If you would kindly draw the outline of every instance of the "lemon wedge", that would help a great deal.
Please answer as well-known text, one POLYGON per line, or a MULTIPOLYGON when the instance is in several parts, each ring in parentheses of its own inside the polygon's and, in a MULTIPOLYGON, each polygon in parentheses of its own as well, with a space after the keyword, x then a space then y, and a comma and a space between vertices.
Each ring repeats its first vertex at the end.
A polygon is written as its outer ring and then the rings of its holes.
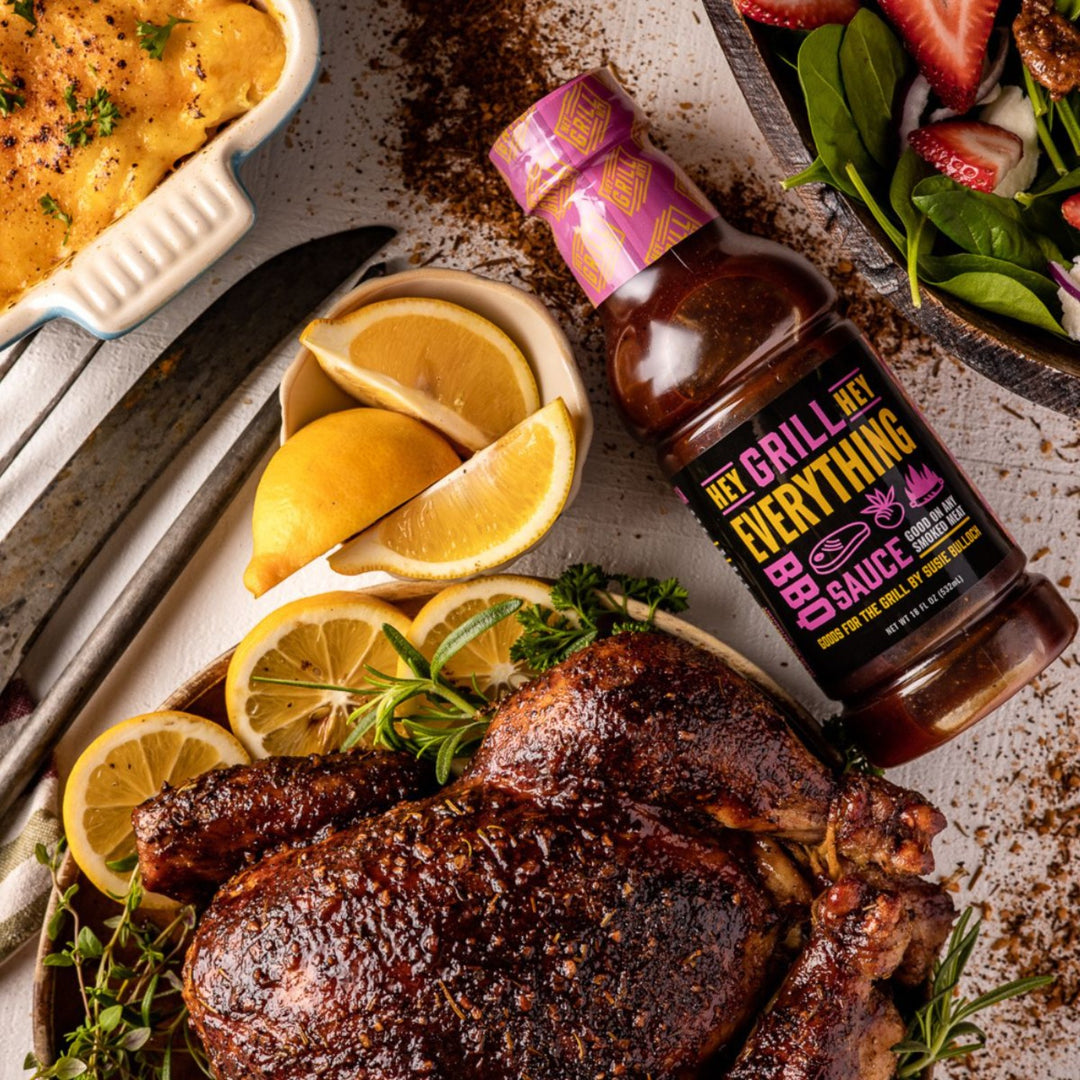
MULTIPOLYGON (((126 857, 135 850, 130 813, 138 804, 159 793, 165 781, 174 786, 215 768, 247 763, 250 757, 237 739, 226 729, 203 718, 182 712, 166 711, 138 715, 107 730, 85 749, 69 774, 63 802, 63 823, 72 856, 87 878, 100 890, 122 895, 128 887, 128 875, 115 873, 107 864, 126 857)), ((161 907, 173 902, 157 894, 147 893, 146 905, 161 907)))
POLYGON ((320 690, 253 681, 255 676, 354 687, 369 686, 365 665, 387 673, 395 672, 398 657, 381 630, 384 623, 407 635, 411 621, 390 603, 351 592, 338 590, 285 604, 258 623, 236 648, 227 671, 225 689, 226 705, 232 730, 254 758, 281 755, 301 755, 338 750, 347 733, 347 717, 364 699, 333 690, 320 690))
MULTIPOLYGON (((445 638, 469 619, 495 605, 511 599, 520 599, 527 605, 551 606, 550 587, 540 580, 514 575, 498 575, 484 577, 445 588, 429 600, 415 615, 407 637, 429 661, 445 638)), ((511 647, 524 630, 516 619, 510 615, 458 650, 443 669, 451 681, 468 685, 475 679, 477 688, 491 701, 519 687, 536 674, 529 667, 510 658, 511 647)), ((406 664, 399 662, 398 676, 408 675, 406 664)))
POLYGON ((571 418, 561 398, 542 408, 440 481, 335 552, 330 559, 331 568, 346 575, 381 569, 407 578, 442 579, 472 575, 504 563, 536 543, 553 524, 569 496, 574 470, 575 446, 571 418))
POLYGON ((460 461, 450 445, 437 433, 415 419, 379 409, 360 408, 327 414, 298 431, 273 454, 261 478, 255 495, 252 524, 253 555, 244 575, 245 586, 257 597, 340 542, 357 533, 454 469, 460 461))
POLYGON ((473 452, 487 446, 540 407, 535 378, 524 356, 508 335, 484 317, 443 299, 399 298, 372 303, 340 318, 312 321, 300 337, 332 381, 360 401, 401 412, 431 424, 457 444, 473 452))

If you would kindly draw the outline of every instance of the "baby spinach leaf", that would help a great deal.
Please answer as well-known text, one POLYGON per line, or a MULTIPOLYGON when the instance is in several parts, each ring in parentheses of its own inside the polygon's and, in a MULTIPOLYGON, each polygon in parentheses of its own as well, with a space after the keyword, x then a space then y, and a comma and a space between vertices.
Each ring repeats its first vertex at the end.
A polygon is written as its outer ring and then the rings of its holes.
POLYGON ((934 174, 932 168, 909 147, 903 151, 898 161, 891 180, 889 194, 890 204, 908 232, 914 232, 923 216, 923 211, 915 206, 912 200, 912 195, 919 182, 934 174))
POLYGON ((897 248, 903 251, 906 245, 905 236, 900 232, 873 195, 853 163, 849 163, 846 170, 850 180, 877 223, 897 248))
POLYGON ((936 227, 962 249, 970 253, 1000 258, 1032 270, 1042 270, 1057 247, 1050 241, 1032 234, 1023 224, 1019 205, 1014 201, 968 188, 942 176, 932 176, 918 183, 914 189, 912 198, 915 205, 926 214, 936 227))
POLYGON ((1080 190, 1080 168, 1076 168, 1059 177, 1051 170, 1050 175, 1051 182, 1046 186, 1033 191, 1022 193, 1017 199, 1026 205, 1044 197, 1080 190))
POLYGON ((883 20, 867 8, 863 8, 852 19, 844 33, 839 51, 839 59, 845 96, 862 141, 873 158, 882 166, 889 166, 895 158, 895 136, 892 115, 897 88, 907 71, 907 56, 899 41, 883 20))
POLYGON ((823 183, 831 183, 833 178, 819 156, 808 166, 798 173, 785 179, 781 185, 784 190, 790 190, 808 183, 818 182, 823 183))
POLYGON ((979 272, 967 272, 936 283, 935 287, 986 311, 1016 319, 1060 335, 1065 335, 1061 325, 1040 298, 1031 290, 1010 276, 995 273, 979 272))
POLYGON ((919 267, 924 280, 931 284, 939 283, 964 274, 995 274, 1009 277, 1033 293, 1049 308, 1054 309, 1058 303, 1057 285, 1047 276, 992 257, 963 253, 943 256, 924 255, 920 260, 919 267))
POLYGON ((1070 261, 1073 256, 1080 253, 1080 235, 1065 220, 1061 212, 1060 206, 1056 200, 1042 200, 1031 204, 1021 210, 1021 221, 1028 230, 1036 236, 1046 257, 1046 261, 1070 261))
POLYGON ((839 53, 844 31, 841 25, 829 24, 812 31, 805 39, 798 53, 798 73, 805 98, 809 122, 818 154, 829 173, 834 186, 855 198, 859 195, 846 174, 847 163, 853 163, 864 177, 875 172, 876 167, 861 138, 844 92, 839 53))
POLYGON ((1074 21, 1080 18, 1080 0, 1056 0, 1056 10, 1066 18, 1074 21))
POLYGON ((909 146, 902 153, 893 174, 889 194, 890 204, 902 223, 905 231, 905 243, 904 252, 912 300, 915 307, 921 307, 921 298, 918 285, 920 257, 931 252, 937 236, 937 230, 925 213, 912 202, 912 193, 916 185, 929 175, 932 170, 909 146))

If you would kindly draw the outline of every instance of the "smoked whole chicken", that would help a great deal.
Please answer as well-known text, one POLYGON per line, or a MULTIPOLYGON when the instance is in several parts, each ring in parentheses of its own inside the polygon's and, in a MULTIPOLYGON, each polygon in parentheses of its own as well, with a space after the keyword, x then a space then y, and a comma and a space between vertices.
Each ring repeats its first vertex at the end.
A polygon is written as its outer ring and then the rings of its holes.
POLYGON ((893 989, 921 984, 953 921, 953 906, 942 888, 920 877, 934 868, 930 845, 945 820, 922 796, 860 773, 838 777, 796 737, 781 706, 711 653, 658 633, 629 633, 591 645, 503 701, 468 772, 435 794, 412 760, 368 751, 348 766, 333 757, 228 769, 164 792, 134 814, 140 859, 148 885, 183 892, 186 872, 204 889, 210 862, 228 875, 200 920, 185 966, 184 998, 219 1080, 405 1080, 416 1077, 462 1080, 691 1080, 884 1080, 896 1072, 892 1046, 904 1035, 893 989), (370 768, 379 782, 361 783, 370 768))

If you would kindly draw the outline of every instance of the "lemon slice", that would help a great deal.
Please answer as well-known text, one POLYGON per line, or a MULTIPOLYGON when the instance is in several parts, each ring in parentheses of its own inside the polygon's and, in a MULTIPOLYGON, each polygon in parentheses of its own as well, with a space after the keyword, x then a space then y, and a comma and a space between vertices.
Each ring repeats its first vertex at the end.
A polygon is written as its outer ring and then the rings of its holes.
POLYGON ((340 318, 311 322, 300 337, 303 344, 312 352, 330 379, 360 401, 401 412, 431 424, 460 446, 472 451, 486 447, 540 407, 536 382, 526 359, 511 338, 491 322, 466 308, 439 299, 399 298, 373 303, 340 318))
POLYGON ((368 526, 458 466, 457 454, 441 436, 415 419, 379 409, 359 408, 328 414, 299 430, 274 453, 259 482, 252 511, 253 555, 243 577, 247 588, 257 597, 312 560, 368 526))
MULTIPOLYGON (((73 858, 90 881, 100 890, 120 895, 126 891, 129 877, 110 870, 106 864, 124 858, 135 850, 130 814, 139 803, 159 793, 164 782, 176 785, 218 767, 247 763, 250 757, 237 739, 224 728, 203 718, 182 712, 166 711, 138 715, 107 730, 85 749, 69 774, 63 802, 63 824, 73 858)), ((161 906, 173 903, 163 896, 147 894, 148 906, 161 906)))
POLYGON ((339 692, 252 681, 255 676, 355 687, 370 685, 364 665, 389 673, 395 672, 398 657, 381 630, 385 622, 406 635, 411 621, 389 603, 350 592, 330 592, 288 603, 263 619, 247 634, 234 653, 226 675, 225 694, 230 726, 254 758, 282 755, 300 755, 337 750, 346 736, 348 715, 365 699, 339 692))
POLYGON ((330 567, 346 575, 381 569, 407 578, 440 579, 469 576, 500 565, 535 544, 556 520, 569 494, 574 471, 575 445, 570 415, 561 399, 556 399, 438 482, 331 555, 330 567))
MULTIPOLYGON (((550 586, 536 579, 512 575, 499 575, 480 578, 443 589, 424 605, 413 619, 408 638, 428 660, 446 637, 469 619, 492 606, 511 599, 520 599, 527 605, 551 606, 550 586)), ((475 678, 478 689, 491 701, 519 687, 536 674, 527 665, 511 660, 509 650, 524 630, 516 619, 510 615, 460 649, 445 665, 444 670, 451 681, 468 685, 475 678)), ((398 675, 408 674, 404 662, 399 662, 398 675)))

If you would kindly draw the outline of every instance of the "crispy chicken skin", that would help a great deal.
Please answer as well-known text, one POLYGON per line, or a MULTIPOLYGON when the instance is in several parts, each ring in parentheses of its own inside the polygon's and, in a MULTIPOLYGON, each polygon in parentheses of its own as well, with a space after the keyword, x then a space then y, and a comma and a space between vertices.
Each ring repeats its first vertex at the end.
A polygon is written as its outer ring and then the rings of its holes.
POLYGON ((280 757, 206 773, 176 788, 165 787, 163 794, 138 806, 132 816, 141 873, 146 887, 184 902, 205 903, 219 886, 250 861, 283 844, 315 842, 338 828, 435 790, 431 768, 408 755, 362 751, 344 754, 280 757))
POLYGON ((878 984, 899 971, 914 985, 927 978, 929 963, 949 933, 955 911, 947 893, 918 879, 871 881, 848 875, 833 885, 814 903, 812 936, 724 1080, 888 1080, 895 1075, 895 1059, 890 1048, 903 1038, 905 1027, 893 1004, 882 994, 878 984))
POLYGON ((219 1079, 405 1080, 411 1077, 556 1080, 719 1078, 734 1080, 862 1080, 890 1076, 899 1024, 889 979, 919 980, 951 923, 951 904, 942 890, 910 873, 931 867, 930 840, 944 821, 922 798, 882 781, 861 777, 837 780, 794 737, 779 706, 713 656, 660 634, 626 634, 592 645, 502 703, 471 769, 444 792, 373 815, 310 846, 280 849, 237 874, 218 892, 198 927, 185 967, 184 998, 219 1079), (840 877, 808 908, 817 881, 805 867, 834 864, 840 877), (761 1007, 776 997, 742 1055, 731 1065, 761 1007))
POLYGON ((538 806, 509 792, 472 787, 442 799, 404 806, 311 848, 271 856, 227 884, 210 907, 188 958, 186 996, 197 1028, 222 1080, 256 1077, 423 1077, 556 1080, 602 1076, 690 1077, 713 1050, 744 1029, 763 1000, 765 968, 775 946, 777 919, 767 893, 740 856, 741 837, 685 837, 640 814, 566 813, 538 806))

